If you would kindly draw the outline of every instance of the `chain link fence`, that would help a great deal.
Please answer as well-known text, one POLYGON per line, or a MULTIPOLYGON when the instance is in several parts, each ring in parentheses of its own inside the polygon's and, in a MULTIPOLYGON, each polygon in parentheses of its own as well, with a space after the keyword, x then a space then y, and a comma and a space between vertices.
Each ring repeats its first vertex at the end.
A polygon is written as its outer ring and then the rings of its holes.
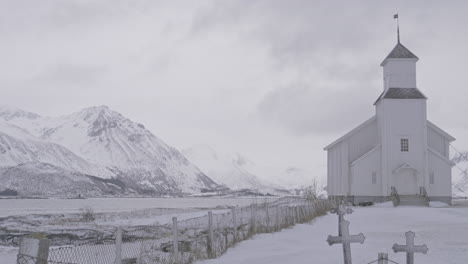
POLYGON ((238 207, 219 211, 215 213, 210 211, 206 215, 178 221, 175 217, 172 222, 164 225, 144 226, 139 226, 123 229, 117 227, 113 235, 79 244, 49 248, 48 260, 40 260, 19 254, 17 264, 106 264, 167 264, 171 263, 188 264, 202 259, 215 258, 223 254, 229 248, 241 241, 248 239, 256 234, 276 232, 299 223, 305 223, 320 215, 326 214, 333 203, 327 200, 309 201, 305 199, 293 199, 288 202, 279 202, 256 204, 246 207, 238 207))

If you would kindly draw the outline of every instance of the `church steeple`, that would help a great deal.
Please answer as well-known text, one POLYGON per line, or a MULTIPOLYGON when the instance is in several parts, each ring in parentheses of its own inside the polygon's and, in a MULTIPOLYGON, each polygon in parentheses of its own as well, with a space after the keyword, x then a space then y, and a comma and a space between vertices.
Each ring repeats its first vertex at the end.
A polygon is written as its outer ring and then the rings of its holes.
POLYGON ((400 42, 399 41, 393 49, 383 61, 380 65, 383 67, 384 81, 384 89, 385 91, 391 88, 416 88, 416 62, 420 59, 400 42))

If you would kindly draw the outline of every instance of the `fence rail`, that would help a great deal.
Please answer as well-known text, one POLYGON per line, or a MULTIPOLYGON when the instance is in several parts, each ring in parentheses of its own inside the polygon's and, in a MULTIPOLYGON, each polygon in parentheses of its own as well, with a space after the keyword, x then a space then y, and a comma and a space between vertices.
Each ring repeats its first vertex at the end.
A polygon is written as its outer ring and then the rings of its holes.
POLYGON ((23 254, 18 256, 17 264, 111 264, 167 264, 171 263, 184 264, 192 263, 197 260, 215 258, 221 255, 229 248, 241 241, 248 239, 256 234, 276 232, 299 223, 305 223, 320 215, 326 214, 333 203, 327 200, 308 201, 304 199, 295 199, 288 202, 278 202, 259 204, 253 204, 247 207, 238 207, 215 213, 210 211, 207 215, 178 221, 176 217, 167 225, 133 227, 125 229, 117 228, 111 238, 88 242, 76 245, 49 248, 47 261, 38 259, 23 254))

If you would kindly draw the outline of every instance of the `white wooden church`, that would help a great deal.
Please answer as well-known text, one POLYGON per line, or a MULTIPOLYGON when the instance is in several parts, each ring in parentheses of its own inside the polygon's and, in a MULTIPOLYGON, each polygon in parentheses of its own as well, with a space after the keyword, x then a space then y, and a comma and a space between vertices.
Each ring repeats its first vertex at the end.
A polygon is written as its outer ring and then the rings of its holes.
POLYGON ((428 98, 417 88, 416 75, 416 64, 419 58, 398 41, 397 44, 381 64, 383 68, 384 89, 374 104, 376 109, 376 114, 366 121, 329 145, 325 149, 328 155, 328 177, 327 190, 329 197, 343 197, 354 203, 365 201, 383 201, 389 197, 393 188, 400 195, 425 195, 430 200, 436 200, 451 204, 452 195, 451 170, 454 165, 449 158, 449 144, 456 139, 434 124, 427 120, 426 102, 428 98))

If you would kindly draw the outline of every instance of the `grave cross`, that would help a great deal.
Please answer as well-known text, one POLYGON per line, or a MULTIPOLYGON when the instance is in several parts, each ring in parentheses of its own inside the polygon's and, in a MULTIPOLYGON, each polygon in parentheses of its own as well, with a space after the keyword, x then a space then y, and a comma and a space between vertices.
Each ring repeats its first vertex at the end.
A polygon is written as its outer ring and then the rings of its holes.
POLYGON ((402 245, 394 244, 392 248, 395 253, 402 252, 406 252, 407 254, 407 264, 414 264, 414 253, 421 253, 426 254, 428 250, 428 248, 425 244, 423 245, 414 245, 414 241, 415 233, 411 231, 409 231, 405 233, 406 239, 406 245, 402 245))
POLYGON ((329 235, 327 241, 328 242, 330 246, 334 244, 343 244, 344 263, 347 264, 352 264, 351 253, 351 243, 358 243, 363 244, 365 239, 365 236, 361 233, 358 235, 349 235, 349 224, 351 224, 347 221, 342 221, 341 224, 342 234, 339 236, 333 236, 329 235))
POLYGON ((333 208, 329 211, 332 212, 330 213, 337 214, 339 218, 338 221, 338 236, 341 236, 342 234, 341 228, 341 224, 344 220, 344 215, 353 213, 353 211, 351 208, 347 207, 343 204, 340 204, 337 208, 333 208))

